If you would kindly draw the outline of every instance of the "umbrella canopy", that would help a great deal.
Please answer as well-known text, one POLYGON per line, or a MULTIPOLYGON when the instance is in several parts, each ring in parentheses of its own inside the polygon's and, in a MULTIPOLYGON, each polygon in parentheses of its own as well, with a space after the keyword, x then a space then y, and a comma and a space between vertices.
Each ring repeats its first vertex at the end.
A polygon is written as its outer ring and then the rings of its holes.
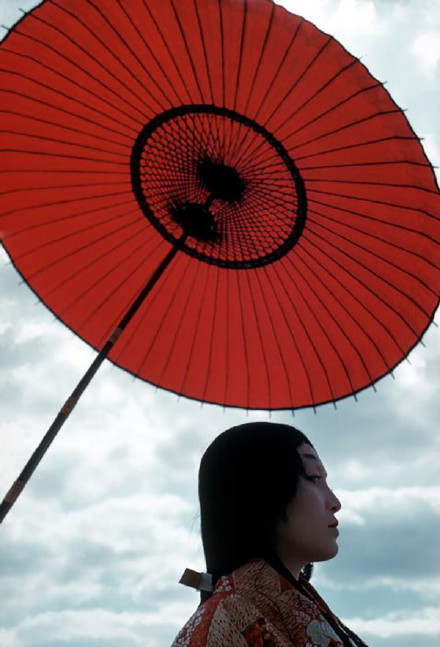
POLYGON ((390 372, 422 337, 438 305, 440 286, 440 198, 433 171, 405 116, 380 83, 334 39, 268 0, 75 0, 46 0, 19 23, 2 44, 0 54, 2 147, 0 224, 5 246, 19 272, 54 314, 96 349, 100 348, 171 249, 178 251, 108 356, 118 365, 145 380, 189 397, 231 406, 276 409, 317 405, 355 393, 390 372))

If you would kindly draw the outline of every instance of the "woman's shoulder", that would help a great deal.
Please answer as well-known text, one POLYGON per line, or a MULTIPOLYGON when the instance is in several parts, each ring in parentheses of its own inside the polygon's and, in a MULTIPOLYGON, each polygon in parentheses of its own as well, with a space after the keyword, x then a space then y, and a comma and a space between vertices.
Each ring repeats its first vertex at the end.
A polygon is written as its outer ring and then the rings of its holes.
POLYGON ((173 643, 172 647, 255 647, 259 645, 270 647, 275 645, 267 628, 265 620, 253 603, 238 593, 235 588, 233 576, 225 577, 219 580, 214 593, 205 603, 201 604, 179 633, 173 643))
POLYGON ((196 611, 177 636, 172 647, 293 647, 310 647, 323 644, 335 647, 342 647, 342 642, 321 612, 332 615, 330 610, 311 585, 305 584, 306 592, 301 592, 263 560, 255 560, 234 571, 231 575, 222 577, 217 584, 213 594, 205 603, 200 605, 196 611))

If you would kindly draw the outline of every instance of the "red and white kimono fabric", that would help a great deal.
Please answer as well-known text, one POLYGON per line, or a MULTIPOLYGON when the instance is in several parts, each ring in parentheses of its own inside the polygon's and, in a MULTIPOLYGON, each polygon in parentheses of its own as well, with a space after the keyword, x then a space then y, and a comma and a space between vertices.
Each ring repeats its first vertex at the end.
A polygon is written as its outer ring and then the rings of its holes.
POLYGON ((339 622, 311 585, 306 582, 304 585, 312 599, 300 592, 262 559, 247 564, 219 580, 212 597, 199 607, 180 632, 173 643, 172 647, 343 647, 343 642, 323 616, 322 610, 339 622))

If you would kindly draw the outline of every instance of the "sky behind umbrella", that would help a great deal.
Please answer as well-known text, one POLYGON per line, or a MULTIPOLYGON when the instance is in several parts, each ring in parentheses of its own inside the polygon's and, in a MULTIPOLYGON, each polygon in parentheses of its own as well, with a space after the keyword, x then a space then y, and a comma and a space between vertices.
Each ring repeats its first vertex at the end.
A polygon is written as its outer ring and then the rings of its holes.
MULTIPOLYGON (((197 604, 197 594, 177 584, 184 567, 203 569, 196 492, 196 475, 201 454, 212 439, 229 425, 268 417, 265 413, 228 410, 188 401, 155 389, 107 363, 100 371, 0 530, 0 647, 127 647, 168 645, 197 604)), ((335 612, 372 647, 435 647, 440 639, 440 561, 438 550, 440 531, 440 364, 440 331, 432 325, 420 346, 390 376, 360 395, 357 404, 353 398, 312 411, 272 414, 272 421, 291 422, 303 430, 317 447, 329 472, 330 483, 343 503, 340 519, 340 555, 329 563, 317 565, 313 582, 335 612)), ((0 495, 4 494, 95 354, 58 322, 20 281, 3 251, 1 274, 2 315, 1 325, 0 495)), ((437 0, 287 0, 282 4, 338 38, 351 53, 361 57, 375 78, 384 81, 397 104, 408 109, 407 115, 433 164, 440 164, 439 96, 440 36, 440 5, 437 0)), ((0 23, 9 27, 36 2, 1 0, 0 23)))

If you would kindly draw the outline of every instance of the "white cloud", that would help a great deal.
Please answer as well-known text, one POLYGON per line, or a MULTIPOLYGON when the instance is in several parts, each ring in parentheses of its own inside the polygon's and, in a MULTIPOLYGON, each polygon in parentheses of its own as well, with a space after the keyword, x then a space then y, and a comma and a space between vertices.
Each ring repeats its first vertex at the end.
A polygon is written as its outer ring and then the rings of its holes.
MULTIPOLYGON (((422 504, 426 504, 440 515, 440 487, 420 487, 398 487, 394 489, 380 488, 375 487, 362 490, 338 490, 337 495, 343 501, 348 513, 354 512, 367 514, 372 512, 376 514, 382 513, 386 514, 391 510, 398 513, 412 515, 417 508, 422 504)), ((342 509, 340 516, 344 514, 342 509)))
POLYGON ((389 637, 415 635, 421 638, 424 636, 440 636, 440 608, 429 607, 418 613, 414 613, 411 609, 407 609, 397 612, 393 612, 381 617, 377 617, 366 620, 361 618, 351 618, 344 621, 360 635, 367 635, 385 637, 389 637))
POLYGON ((440 31, 430 31, 432 32, 419 34, 412 45, 412 50, 419 60, 422 70, 430 80, 434 80, 438 69, 438 64, 440 60, 440 31))

